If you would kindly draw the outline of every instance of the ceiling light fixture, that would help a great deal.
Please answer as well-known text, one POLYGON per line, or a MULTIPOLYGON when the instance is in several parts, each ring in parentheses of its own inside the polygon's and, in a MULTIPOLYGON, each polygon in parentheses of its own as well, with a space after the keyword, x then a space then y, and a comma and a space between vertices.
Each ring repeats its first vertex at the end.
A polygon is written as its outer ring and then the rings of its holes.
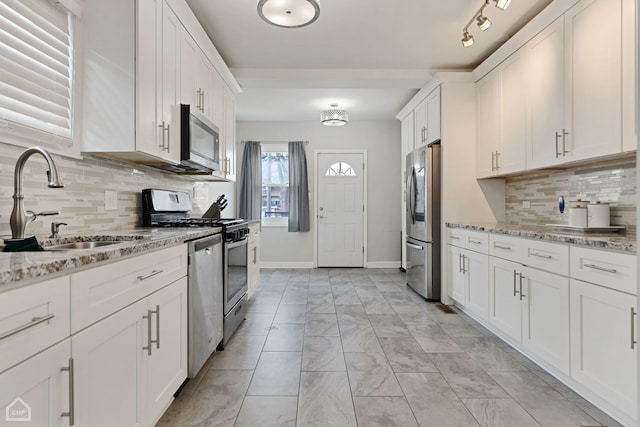
POLYGON ((306 26, 312 23, 318 19, 320 13, 319 0, 258 0, 257 9, 259 16, 265 21, 276 26, 286 28, 297 28, 306 26))
POLYGON ((321 123, 326 126, 342 126, 348 124, 348 114, 346 110, 337 109, 338 104, 331 104, 332 109, 322 111, 320 115, 321 123))
POLYGON ((469 32, 469 28, 472 24, 474 20, 481 31, 485 31, 491 26, 492 22, 483 13, 485 8, 489 5, 491 1, 494 1, 497 8, 504 10, 509 6, 511 0, 485 0, 482 5, 469 21, 463 30, 463 36, 461 40, 464 48, 469 47, 474 44, 474 38, 469 32))

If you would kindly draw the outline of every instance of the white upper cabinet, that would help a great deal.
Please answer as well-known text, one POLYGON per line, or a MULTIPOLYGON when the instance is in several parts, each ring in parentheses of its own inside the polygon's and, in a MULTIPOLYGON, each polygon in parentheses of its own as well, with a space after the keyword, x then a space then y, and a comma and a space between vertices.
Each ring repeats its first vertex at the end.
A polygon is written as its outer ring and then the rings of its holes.
POLYGON ((564 123, 564 110, 563 106, 564 88, 563 21, 562 16, 540 33, 524 47, 527 64, 527 78, 529 97, 528 105, 530 122, 526 164, 528 169, 533 169, 563 162, 563 139, 567 136, 563 133, 564 123))
POLYGON ((584 0, 569 10, 565 15, 565 65, 566 69, 565 106, 565 127, 568 133, 566 144, 567 157, 571 160, 579 160, 616 153, 622 151, 622 54, 621 50, 623 29, 622 22, 622 0, 584 0))
POLYGON ((426 98, 416 107, 413 113, 415 122, 414 132, 414 149, 426 144, 427 113, 426 98))
POLYGON ((477 144, 477 176, 481 178, 510 173, 525 169, 525 153, 527 124, 526 119, 526 101, 527 97, 524 78, 525 72, 525 66, 522 54, 519 50, 497 68, 477 83, 477 113, 478 117, 477 126, 478 137, 477 144))
POLYGON ((633 117, 636 109, 631 94, 635 93, 634 61, 635 55, 634 24, 635 6, 633 0, 582 0, 552 22, 497 67, 477 82, 478 132, 478 165, 477 174, 479 178, 515 173, 573 162, 589 160, 635 150, 637 146, 637 132, 633 117), (499 124, 499 135, 493 127, 499 124), (500 111, 496 119, 496 107, 500 111), (520 155, 526 151, 526 159, 520 155))
POLYGON ((440 139, 441 128, 440 119, 440 87, 436 87, 414 110, 415 126, 415 132, 414 149, 440 139))

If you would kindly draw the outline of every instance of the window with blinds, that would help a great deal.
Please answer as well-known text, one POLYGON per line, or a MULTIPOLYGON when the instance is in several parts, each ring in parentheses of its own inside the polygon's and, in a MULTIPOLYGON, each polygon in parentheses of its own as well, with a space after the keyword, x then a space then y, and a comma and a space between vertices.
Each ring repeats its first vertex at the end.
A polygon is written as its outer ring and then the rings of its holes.
POLYGON ((0 140, 10 142, 17 141, 67 147, 72 146, 73 54, 73 15, 65 8, 48 0, 0 0, 0 81, 0 140))

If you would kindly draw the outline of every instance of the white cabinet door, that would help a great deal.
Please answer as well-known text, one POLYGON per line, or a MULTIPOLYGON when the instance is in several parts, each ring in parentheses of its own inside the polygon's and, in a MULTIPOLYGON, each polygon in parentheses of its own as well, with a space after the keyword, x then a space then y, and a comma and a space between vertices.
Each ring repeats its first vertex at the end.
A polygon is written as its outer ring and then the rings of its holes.
POLYGON ((69 425, 69 418, 60 415, 69 411, 69 372, 60 370, 68 367, 71 350, 70 340, 68 339, 29 359, 0 375, 0 407, 2 411, 0 417, 0 426, 6 427, 18 425, 23 425, 43 427, 60 427, 69 425))
POLYGON ((439 86, 426 97, 426 143, 430 143, 439 140, 441 137, 441 122, 440 118, 441 108, 441 91, 439 86))
POLYGON ((146 392, 146 374, 148 358, 145 350, 147 323, 143 318, 147 313, 147 300, 142 300, 122 310, 72 337, 72 355, 75 365, 75 395, 76 425, 91 427, 105 426, 138 427, 147 426, 144 396, 146 392))
POLYGON ((448 256, 449 264, 449 294, 452 299, 464 306, 466 303, 466 297, 465 293, 466 289, 466 280, 464 272, 463 260, 464 250, 461 249, 455 246, 449 245, 449 258, 448 256))
POLYGON ((498 71, 493 71, 478 82, 476 86, 477 106, 477 165, 476 176, 480 178, 492 176, 496 173, 495 162, 495 154, 497 150, 500 136, 500 76, 498 71))
POLYGON ((495 161, 495 166, 497 174, 504 174, 523 171, 526 169, 527 108, 526 73, 526 66, 523 51, 519 50, 503 63, 499 70, 501 83, 500 96, 500 135, 498 141, 499 146, 495 161))
POLYGON ((522 267, 522 287, 520 295, 523 305, 523 325, 522 343, 529 350, 568 375, 570 362, 569 349, 569 279, 565 277, 530 268, 522 267))
POLYGON ((415 125, 414 148, 415 149, 426 144, 427 118, 427 108, 426 99, 420 103, 414 110, 415 125))
POLYGON ((633 330, 632 308, 637 312, 636 297, 620 292, 572 279, 570 299, 571 325, 571 377, 633 419, 637 418, 637 344, 632 344, 637 337, 633 330))
POLYGON ((465 251, 465 260, 466 292, 467 301, 466 308, 482 319, 487 320, 489 308, 489 264, 487 255, 471 251, 465 251))
POLYGON ((619 153, 622 149, 622 13, 622 0, 583 0, 565 13, 565 65, 566 69, 565 108, 565 116, 566 128, 569 133, 566 143, 569 160, 586 159, 603 155, 619 153))
POLYGON ((251 298, 253 294, 258 287, 259 283, 259 274, 258 251, 258 244, 259 237, 254 236, 250 236, 249 239, 247 248, 248 252, 248 297, 251 298))
POLYGON ((219 170, 213 172, 214 176, 222 179, 226 179, 225 164, 225 158, 227 155, 225 145, 224 127, 225 119, 225 91, 227 87, 225 82, 219 74, 216 71, 213 76, 212 105, 212 110, 213 122, 220 128, 219 153, 220 165, 219 170))
POLYGON ((519 278, 516 273, 521 270, 521 265, 513 262, 491 257, 489 263, 490 272, 489 279, 489 322, 494 326, 515 340, 521 343, 522 335, 522 306, 519 296, 519 278))
POLYGON ((198 53, 196 67, 196 93, 198 97, 198 101, 197 104, 201 112, 209 119, 213 120, 213 107, 212 103, 213 91, 213 73, 215 72, 213 66, 208 59, 200 49, 198 49, 198 53))
POLYGON ((162 6, 162 21, 160 43, 159 65, 158 70, 160 74, 158 89, 159 124, 161 133, 160 142, 163 153, 163 158, 176 163, 180 161, 180 143, 179 139, 180 117, 179 107, 180 103, 180 54, 181 34, 183 30, 182 25, 175 14, 164 0, 162 6))
POLYGON ((200 95, 196 80, 196 71, 198 62, 199 48, 191 35, 183 28, 181 28, 180 63, 180 99, 181 103, 190 105, 194 109, 199 109, 200 95))
POLYGON ((175 392, 187 377, 187 317, 187 278, 185 277, 153 294, 148 299, 147 316, 151 315, 151 327, 152 333, 151 354, 148 358, 147 387, 147 403, 148 419, 154 423, 161 417, 162 413, 172 399, 175 392))
POLYGON ((525 45, 526 63, 529 99, 529 111, 530 123, 526 163, 528 169, 533 169, 560 163, 564 161, 563 139, 568 135, 563 135, 564 121, 564 31, 563 17, 560 17, 525 45))

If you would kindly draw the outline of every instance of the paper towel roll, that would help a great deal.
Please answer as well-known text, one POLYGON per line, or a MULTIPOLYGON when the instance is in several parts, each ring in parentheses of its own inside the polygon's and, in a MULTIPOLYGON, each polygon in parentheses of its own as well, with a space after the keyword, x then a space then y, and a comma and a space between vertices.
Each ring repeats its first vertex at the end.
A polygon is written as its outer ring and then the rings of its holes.
POLYGON ((588 205, 587 209, 588 225, 590 227, 610 227, 610 207, 608 203, 595 202, 588 205))

